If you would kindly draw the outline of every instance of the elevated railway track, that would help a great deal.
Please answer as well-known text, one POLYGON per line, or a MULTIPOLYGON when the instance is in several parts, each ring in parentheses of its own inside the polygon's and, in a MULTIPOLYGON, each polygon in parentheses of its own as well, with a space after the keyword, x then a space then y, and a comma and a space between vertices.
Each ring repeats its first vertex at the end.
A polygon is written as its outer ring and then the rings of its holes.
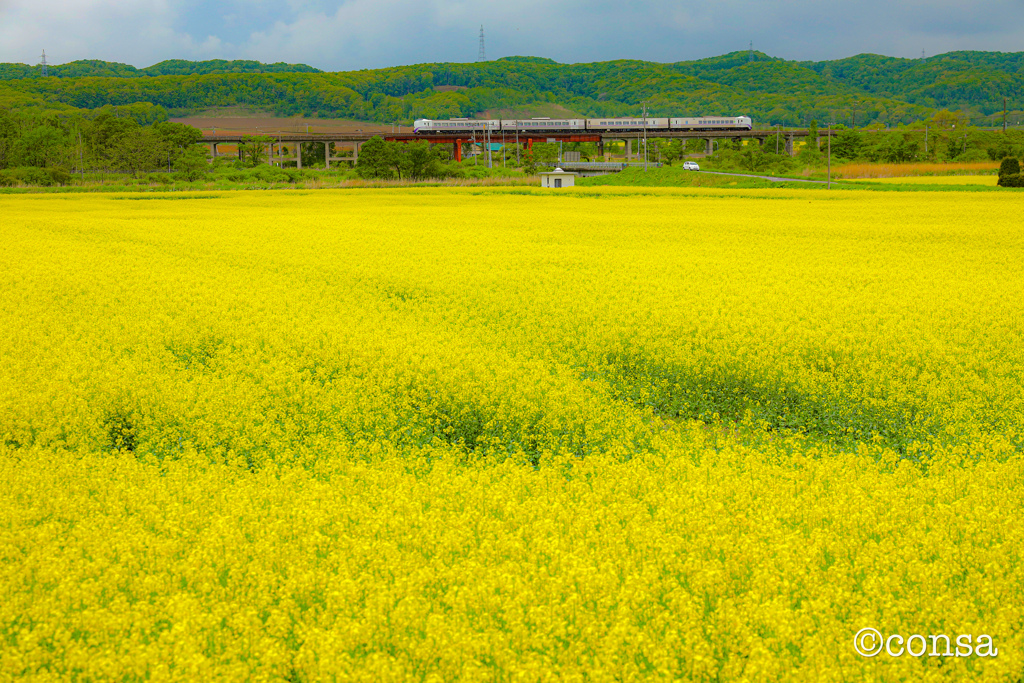
MULTIPOLYGON (((452 157, 457 160, 462 161, 462 145, 470 143, 483 144, 487 142, 511 145, 518 144, 529 150, 535 143, 554 142, 592 142, 598 144, 598 155, 604 155, 605 144, 613 142, 635 143, 627 146, 627 161, 630 146, 638 147, 644 136, 642 131, 616 132, 560 131, 554 130, 540 134, 530 133, 510 134, 492 133, 488 141, 480 131, 433 134, 329 133, 261 133, 263 137, 268 138, 268 163, 294 159, 301 169, 301 156, 295 153, 301 143, 322 143, 329 152, 332 143, 337 147, 351 147, 351 156, 341 157, 326 156, 328 168, 331 161, 353 163, 358 160, 359 147, 373 137, 380 136, 386 140, 406 143, 417 142, 452 145, 452 157)), ((794 139, 808 137, 812 132, 808 129, 766 129, 762 130, 717 130, 695 131, 649 130, 646 135, 650 145, 650 140, 701 139, 706 141, 705 152, 711 154, 715 141, 753 139, 762 144, 777 139, 781 151, 794 155, 794 139)), ((249 133, 205 133, 200 141, 209 144, 213 157, 222 156, 218 151, 219 144, 239 146, 249 138, 249 133)), ((827 129, 817 129, 818 145, 825 138, 836 135, 839 131, 827 129)))

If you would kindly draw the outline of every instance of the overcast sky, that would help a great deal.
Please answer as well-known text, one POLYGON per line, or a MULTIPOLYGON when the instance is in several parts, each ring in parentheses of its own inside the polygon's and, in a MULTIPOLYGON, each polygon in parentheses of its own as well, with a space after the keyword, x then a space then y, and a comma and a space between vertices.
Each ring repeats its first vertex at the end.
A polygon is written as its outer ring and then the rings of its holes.
POLYGON ((866 52, 913 58, 956 50, 1024 51, 1024 0, 990 0, 981 5, 961 0, 863 0, 843 4, 793 0, 778 3, 753 0, 579 0, 502 2, 454 0, 15 0, 0 0, 0 62, 37 63, 43 49, 53 64, 91 58, 147 66, 166 59, 247 59, 304 63, 326 70, 346 70, 431 62, 469 62, 477 60, 479 29, 484 25, 487 58, 522 55, 549 57, 564 63, 599 61, 628 58, 667 62, 708 57, 746 48, 751 40, 757 50, 786 59, 817 60, 840 58, 866 52))

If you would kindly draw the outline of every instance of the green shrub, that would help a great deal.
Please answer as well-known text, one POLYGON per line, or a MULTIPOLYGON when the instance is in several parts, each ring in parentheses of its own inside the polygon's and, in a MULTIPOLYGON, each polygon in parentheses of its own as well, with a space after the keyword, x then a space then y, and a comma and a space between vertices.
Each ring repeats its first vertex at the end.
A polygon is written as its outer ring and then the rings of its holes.
POLYGON ((1019 175, 1021 171, 1020 165, 1017 159, 1010 157, 1006 157, 1001 162, 998 174, 1000 178, 1010 175, 1019 175))
POLYGON ((56 168, 21 167, 0 171, 0 186, 12 186, 23 185, 47 187, 57 185, 67 185, 71 179, 70 174, 62 169, 56 168))
POLYGON ((997 184, 1002 187, 1019 188, 1024 187, 1024 175, 1018 173, 1016 174, 1000 175, 997 184))

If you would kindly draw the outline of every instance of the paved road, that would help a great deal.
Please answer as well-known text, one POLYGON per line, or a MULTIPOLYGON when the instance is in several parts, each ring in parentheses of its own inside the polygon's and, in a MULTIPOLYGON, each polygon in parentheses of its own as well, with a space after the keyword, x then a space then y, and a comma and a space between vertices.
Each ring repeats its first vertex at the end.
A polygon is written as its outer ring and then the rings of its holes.
POLYGON ((827 184, 827 181, 791 178, 778 177, 747 174, 721 172, 703 171, 699 171, 700 173, 742 177, 757 178, 775 182, 799 182, 812 183, 827 184))

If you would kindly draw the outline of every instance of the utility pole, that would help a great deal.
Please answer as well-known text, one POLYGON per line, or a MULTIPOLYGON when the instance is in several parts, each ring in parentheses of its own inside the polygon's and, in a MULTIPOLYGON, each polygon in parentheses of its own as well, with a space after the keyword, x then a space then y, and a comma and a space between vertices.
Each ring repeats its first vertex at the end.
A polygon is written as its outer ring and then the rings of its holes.
POLYGON ((831 123, 829 123, 828 128, 828 168, 827 185, 827 189, 830 189, 831 185, 831 123))
POLYGON ((1006 134, 1006 126, 1007 108, 1006 99, 1004 96, 1003 101, 1003 133, 1006 134))
POLYGON ((521 166, 520 155, 519 130, 518 127, 518 120, 515 121, 516 129, 516 140, 517 162, 517 166, 521 166))
POLYGON ((925 153, 927 156, 928 152, 928 135, 929 131, 928 124, 926 124, 925 129, 925 153))
POLYGON ((644 145, 644 169, 646 173, 648 170, 648 162, 647 139, 647 123, 646 119, 647 115, 647 110, 646 101, 643 104, 643 123, 644 145))
POLYGON ((776 155, 778 155, 779 151, 780 136, 781 124, 780 124, 776 126, 777 131, 776 140, 776 155))
POLYGON ((489 169, 493 167, 492 163, 491 144, 491 136, 490 123, 489 121, 485 123, 486 129, 485 128, 486 134, 487 153, 488 167, 489 169))

